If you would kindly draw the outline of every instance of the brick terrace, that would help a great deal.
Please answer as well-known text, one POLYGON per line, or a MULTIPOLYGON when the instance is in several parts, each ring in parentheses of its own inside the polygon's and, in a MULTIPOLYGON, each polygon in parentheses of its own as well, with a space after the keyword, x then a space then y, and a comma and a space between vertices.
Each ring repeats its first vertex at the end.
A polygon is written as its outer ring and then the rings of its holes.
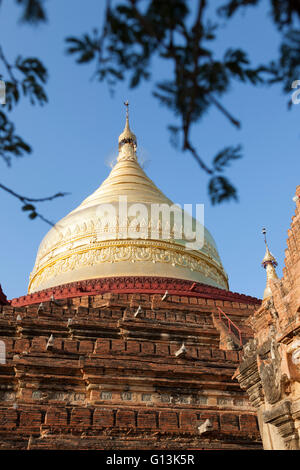
POLYGON ((61 288, 14 300, 10 304, 0 306, 0 338, 6 344, 6 364, 0 364, 0 449, 233 449, 259 449, 261 445, 255 410, 249 403, 246 395, 232 377, 239 363, 241 352, 237 350, 225 350, 220 337, 221 331, 213 317, 219 306, 242 331, 244 343, 252 335, 244 322, 259 305, 260 300, 185 281, 179 295, 177 286, 161 284, 152 293, 128 292, 98 292, 95 284, 67 287, 69 294, 61 288), (200 435, 198 427, 209 418, 213 428, 200 435), (183 357, 175 356, 184 341, 187 352, 183 357), (167 286, 169 293, 163 301, 162 293, 167 286))

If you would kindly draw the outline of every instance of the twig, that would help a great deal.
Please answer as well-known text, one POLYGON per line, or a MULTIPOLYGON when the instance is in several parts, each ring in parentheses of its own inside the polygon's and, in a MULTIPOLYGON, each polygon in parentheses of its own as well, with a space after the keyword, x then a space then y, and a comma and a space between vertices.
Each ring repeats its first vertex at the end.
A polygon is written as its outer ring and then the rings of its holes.
POLYGON ((226 110, 223 105, 216 100, 212 95, 208 94, 208 97, 215 106, 230 120, 230 122, 238 128, 242 127, 241 126, 241 123, 230 114, 229 111, 226 110))
MULTIPOLYGON (((54 195, 48 197, 42 198, 30 198, 26 196, 23 196, 17 193, 11 189, 0 183, 0 189, 1 189, 7 192, 16 198, 23 203, 36 202, 43 202, 50 201, 59 197, 63 197, 70 193, 58 193, 54 195)), ((43 215, 38 212, 37 212, 34 207, 34 211, 36 215, 36 216, 48 224, 52 226, 54 225, 54 223, 45 218, 43 215)))
POLYGON ((1 46, 0 47, 0 58, 4 64, 12 81, 15 85, 19 82, 18 81, 13 74, 12 69, 13 68, 8 62, 3 52, 3 50, 1 46))

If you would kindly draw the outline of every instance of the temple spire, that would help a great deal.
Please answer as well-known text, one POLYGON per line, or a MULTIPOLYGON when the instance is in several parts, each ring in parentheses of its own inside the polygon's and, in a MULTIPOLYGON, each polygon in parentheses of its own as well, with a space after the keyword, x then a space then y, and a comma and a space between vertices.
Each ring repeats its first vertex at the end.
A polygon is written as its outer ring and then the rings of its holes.
POLYGON ((123 103, 126 107, 126 119, 125 126, 124 130, 119 137, 119 152, 118 161, 133 160, 137 160, 136 154, 137 140, 135 134, 131 131, 129 123, 129 102, 127 101, 123 103))
POLYGON ((274 280, 278 279, 278 277, 275 269, 278 264, 276 259, 275 258, 271 253, 268 246, 266 236, 266 229, 264 228, 263 227, 262 231, 264 238, 266 249, 265 255, 262 261, 262 265, 266 270, 267 279, 266 283, 266 287, 264 291, 264 293, 263 300, 268 298, 272 296, 272 293, 270 285, 272 280, 274 280))
POLYGON ((124 105, 126 106, 126 125, 128 124, 129 127, 129 104, 128 99, 125 103, 124 101, 124 105))

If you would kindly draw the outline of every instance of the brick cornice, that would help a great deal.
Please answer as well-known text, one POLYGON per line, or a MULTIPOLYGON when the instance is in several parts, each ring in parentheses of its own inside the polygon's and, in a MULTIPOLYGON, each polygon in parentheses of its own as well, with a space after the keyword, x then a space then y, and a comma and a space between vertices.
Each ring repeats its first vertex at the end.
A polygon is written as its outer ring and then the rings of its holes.
POLYGON ((191 281, 185 280, 161 277, 135 276, 129 276, 125 277, 110 277, 76 282, 55 287, 34 293, 11 300, 10 305, 18 307, 49 301, 53 295, 56 300, 63 299, 102 294, 107 292, 120 293, 135 293, 162 294, 167 291, 172 295, 176 295, 196 297, 258 305, 262 302, 260 299, 242 294, 235 293, 211 286, 191 281))

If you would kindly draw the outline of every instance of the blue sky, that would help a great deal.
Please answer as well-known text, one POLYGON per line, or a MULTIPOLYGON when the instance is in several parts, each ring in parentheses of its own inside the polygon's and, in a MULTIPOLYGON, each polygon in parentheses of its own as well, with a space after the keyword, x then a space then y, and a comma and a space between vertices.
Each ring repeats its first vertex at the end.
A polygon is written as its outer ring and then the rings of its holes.
MULTIPOLYGON (((225 269, 229 276, 230 289, 235 292, 261 297, 265 286, 265 273, 260 263, 264 255, 264 246, 261 228, 267 226, 270 249, 280 262, 277 271, 281 277, 287 233, 295 207, 292 198, 299 183, 300 105, 294 105, 291 111, 287 110, 287 98, 278 86, 270 88, 235 84, 222 102, 242 123, 242 130, 237 130, 215 109, 193 128, 193 139, 202 156, 209 161, 223 147, 242 143, 245 157, 231 166, 226 174, 239 190, 239 201, 212 206, 207 195, 207 177, 188 154, 177 151, 171 146, 167 126, 176 122, 173 116, 153 98, 151 82, 129 91, 125 82, 118 85, 112 98, 105 84, 90 80, 94 66, 79 66, 65 54, 64 37, 78 35, 102 24, 103 3, 96 0, 53 0, 47 3, 49 22, 36 28, 18 23, 20 9, 11 1, 3 2, 0 11, 0 41, 9 60, 13 61, 16 55, 37 56, 43 60, 49 71, 50 78, 47 87, 49 103, 43 107, 33 107, 23 99, 11 116, 16 124, 17 133, 32 145, 34 153, 21 159, 15 159, 10 169, 0 162, 0 181, 20 193, 33 197, 42 197, 61 191, 71 192, 69 196, 38 207, 49 220, 57 221, 76 207, 99 186, 109 173, 109 161, 117 150, 117 139, 124 126, 124 99, 131 102, 131 126, 137 136, 139 157, 147 162, 145 170, 161 190, 176 203, 185 204, 205 203, 205 224, 215 238, 225 269)), ((50 227, 40 220, 30 221, 21 210, 18 201, 1 191, 0 270, 0 282, 9 299, 25 294, 38 247, 50 227)), ((261 8, 248 9, 247 14, 238 14, 227 27, 223 27, 215 52, 221 55, 227 47, 240 47, 248 51, 251 59, 257 64, 275 56, 280 39, 268 16, 266 1, 261 8)), ((168 73, 167 68, 155 63, 153 69, 153 76, 160 79, 168 73)))

